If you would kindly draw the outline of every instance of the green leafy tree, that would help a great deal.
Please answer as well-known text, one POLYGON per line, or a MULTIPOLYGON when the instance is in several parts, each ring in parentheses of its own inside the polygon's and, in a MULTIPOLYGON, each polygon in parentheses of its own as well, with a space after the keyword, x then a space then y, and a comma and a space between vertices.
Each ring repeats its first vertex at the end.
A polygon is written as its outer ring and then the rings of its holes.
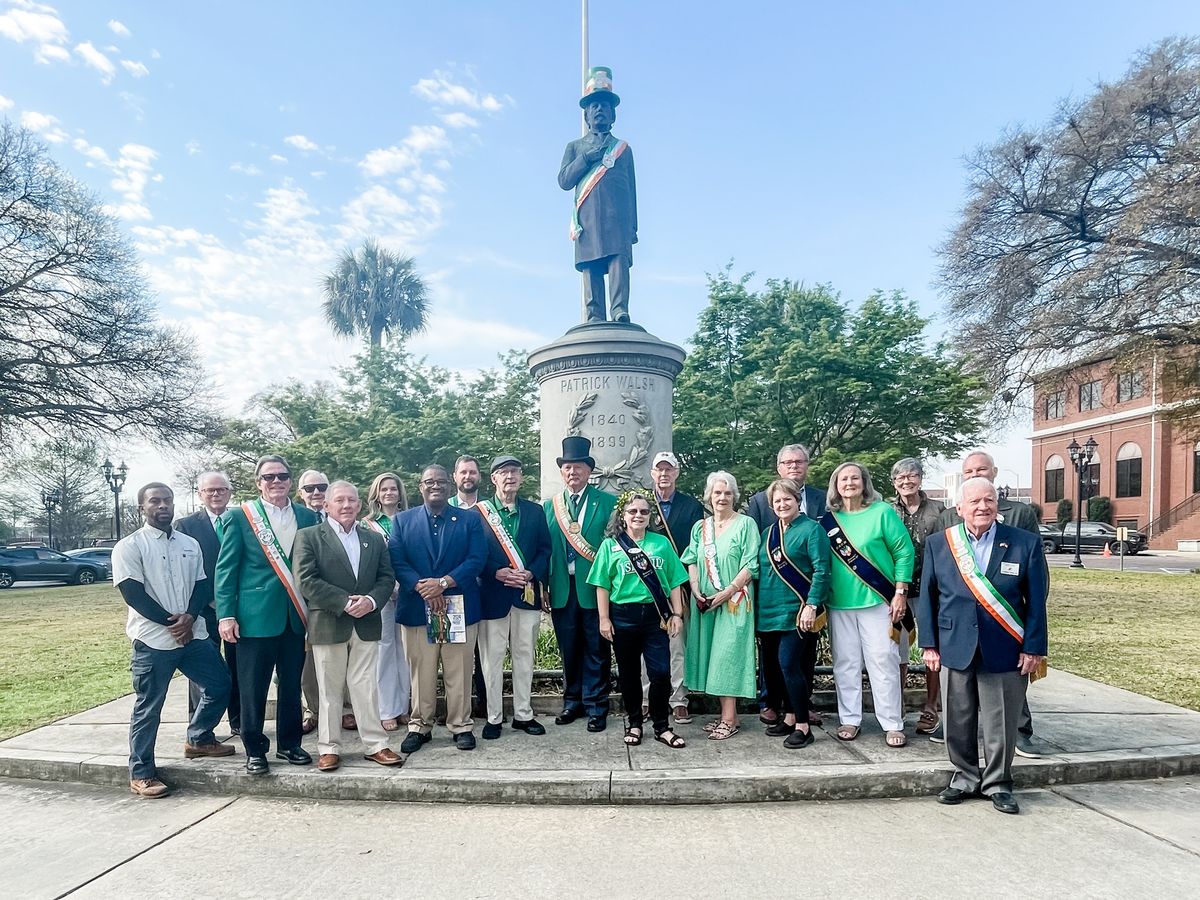
POLYGON ((101 454, 94 442, 73 435, 51 437, 32 445, 28 451, 12 460, 11 471, 14 476, 6 492, 19 496, 26 504, 24 517, 36 534, 47 535, 51 523, 41 499, 43 494, 56 490, 60 500, 53 512, 54 546, 64 550, 84 546, 92 536, 108 536, 111 522, 111 496, 100 474, 101 454))
POLYGON ((1058 501, 1056 509, 1056 523, 1059 530, 1064 532, 1065 526, 1073 520, 1074 512, 1074 508, 1073 501, 1067 498, 1063 498, 1058 501))
POLYGON ((1111 524, 1112 520, 1112 506, 1110 498, 1103 496, 1094 496, 1088 498, 1086 506, 1087 510, 1087 521, 1100 522, 1111 524))
POLYGON ((343 252, 334 269, 324 280, 324 313, 334 332, 341 335, 366 337, 371 347, 380 347, 384 335, 401 339, 424 330, 427 324, 428 312, 427 287, 417 271, 413 258, 396 254, 382 247, 374 239, 367 239, 357 253, 349 249, 343 252))
POLYGON ((749 274, 734 281, 727 270, 710 279, 709 306, 702 312, 690 354, 676 386, 674 444, 684 463, 685 488, 698 491, 707 472, 720 468, 732 471, 747 492, 763 487, 775 474, 774 459, 779 446, 794 442, 806 444, 814 454, 809 480, 820 487, 838 462, 853 458, 865 463, 879 480, 899 457, 955 453, 969 446, 979 432, 984 393, 980 380, 964 372, 962 362, 943 344, 930 344, 923 335, 928 322, 902 293, 873 294, 854 309, 826 285, 807 287, 785 280, 768 280, 761 292, 749 290, 749 274))

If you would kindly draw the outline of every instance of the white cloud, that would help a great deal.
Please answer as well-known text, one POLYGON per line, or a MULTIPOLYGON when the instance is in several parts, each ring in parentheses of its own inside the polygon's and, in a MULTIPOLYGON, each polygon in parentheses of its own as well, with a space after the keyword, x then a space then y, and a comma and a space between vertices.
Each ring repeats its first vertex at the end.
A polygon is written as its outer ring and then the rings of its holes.
POLYGON ((116 72, 116 68, 112 61, 87 40, 75 46, 74 53, 82 59, 85 64, 93 68, 100 73, 102 83, 107 84, 111 82, 116 72))
POLYGON ((12 108, 15 103, 10 98, 0 95, 0 111, 6 110, 12 108))
POLYGON ((451 112, 440 116, 443 123, 448 127, 457 129, 477 126, 478 122, 473 116, 461 111, 451 112))
POLYGON ((153 217, 144 202, 146 185, 153 178, 156 182, 161 178, 153 174, 153 164, 158 155, 156 151, 145 145, 130 143, 122 146, 115 161, 110 164, 114 174, 111 185, 121 196, 123 202, 111 207, 111 211, 120 218, 133 221, 148 221, 153 217))
POLYGON ((59 121, 55 116, 34 111, 23 111, 18 120, 20 125, 39 134, 45 141, 52 143, 60 143, 68 139, 68 135, 59 125, 59 121))
POLYGON ((261 175, 261 171, 255 164, 245 164, 239 161, 230 165, 230 171, 249 176, 256 176, 261 175))
POLYGON ((70 60, 70 55, 67 49, 63 46, 51 44, 41 44, 35 52, 35 61, 41 64, 51 64, 57 62, 64 62, 70 60))
POLYGON ((161 53, 156 49, 152 49, 150 55, 151 59, 157 60, 161 58, 161 53))
POLYGON ((121 65, 133 78, 139 78, 144 77, 150 73, 145 64, 139 61, 124 59, 119 61, 121 65))
POLYGON ((69 40, 69 31, 55 9, 51 7, 31 2, 13 2, 7 11, 0 15, 0 36, 19 43, 30 43, 34 45, 34 60, 40 64, 47 64, 69 60, 69 53, 63 45, 69 40))
POLYGON ((115 34, 121 37, 128 37, 132 35, 128 27, 118 20, 112 19, 107 23, 107 27, 115 34))
POLYGON ((450 149, 450 144, 444 129, 435 125, 418 125, 411 127, 408 135, 397 145, 369 151, 358 165, 368 177, 382 177, 417 168, 423 156, 450 149))
POLYGON ((274 163, 281 164, 286 164, 288 161, 287 157, 279 154, 270 154, 269 161, 274 163))
POLYGON ((318 150, 319 146, 314 142, 305 136, 300 134, 296 134, 284 138, 284 143, 304 152, 312 152, 318 150))
POLYGON ((185 150, 189 156, 199 155, 203 152, 199 141, 195 139, 190 139, 185 145, 185 150))
POLYGON ((502 97, 489 93, 483 93, 451 80, 452 74, 439 71, 435 71, 432 78, 421 78, 412 88, 413 93, 435 105, 444 107, 461 106, 469 109, 495 112, 512 103, 512 99, 506 95, 502 97))

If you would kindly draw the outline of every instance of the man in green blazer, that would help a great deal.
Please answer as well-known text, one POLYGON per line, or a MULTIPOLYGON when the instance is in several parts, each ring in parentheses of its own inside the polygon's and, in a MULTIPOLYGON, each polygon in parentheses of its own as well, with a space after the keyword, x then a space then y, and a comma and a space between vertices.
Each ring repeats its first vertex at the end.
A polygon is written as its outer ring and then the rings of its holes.
POLYGON ((587 712, 589 731, 600 732, 605 729, 609 708, 611 646, 600 635, 594 587, 587 584, 587 577, 615 505, 615 498, 588 483, 595 466, 590 440, 579 435, 563 439, 563 456, 557 459, 566 489, 543 502, 550 532, 552 548, 549 579, 549 590, 552 620, 563 660, 564 674, 564 708, 554 721, 559 725, 569 724, 587 712))
POLYGON ((395 578, 384 537, 357 522, 362 506, 356 486, 346 481, 334 481, 329 487, 325 507, 327 517, 321 525, 298 532, 293 555, 293 572, 309 607, 308 633, 319 695, 318 736, 319 770, 331 771, 339 767, 341 759, 343 697, 349 694, 366 758, 385 766, 401 765, 402 759, 387 746, 388 738, 378 714, 379 701, 376 671, 382 627, 380 611, 390 597, 395 578))
POLYGON ((259 497, 228 509, 222 518, 222 539, 215 572, 215 593, 220 635, 225 642, 238 644, 238 689, 242 707, 242 740, 247 756, 247 772, 264 776, 269 770, 266 758, 271 742, 263 735, 266 701, 273 670, 277 675, 277 757, 299 766, 313 762, 310 755, 302 749, 300 684, 305 655, 306 608, 291 571, 291 553, 298 530, 318 524, 316 513, 290 501, 291 473, 286 460, 273 454, 259 458, 255 471, 259 497))

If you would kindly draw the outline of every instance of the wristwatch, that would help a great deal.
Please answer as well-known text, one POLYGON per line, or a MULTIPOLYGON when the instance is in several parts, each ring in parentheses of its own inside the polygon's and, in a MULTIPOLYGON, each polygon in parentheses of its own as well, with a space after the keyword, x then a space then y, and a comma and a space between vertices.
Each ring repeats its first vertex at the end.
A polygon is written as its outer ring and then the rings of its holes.
POLYGON ((450 583, 446 577, 441 577, 438 581, 439 586, 443 589, 443 591, 450 587, 450 583))
POLYGON ((896 593, 907 597, 909 590, 907 587, 902 588, 896 587, 896 593))

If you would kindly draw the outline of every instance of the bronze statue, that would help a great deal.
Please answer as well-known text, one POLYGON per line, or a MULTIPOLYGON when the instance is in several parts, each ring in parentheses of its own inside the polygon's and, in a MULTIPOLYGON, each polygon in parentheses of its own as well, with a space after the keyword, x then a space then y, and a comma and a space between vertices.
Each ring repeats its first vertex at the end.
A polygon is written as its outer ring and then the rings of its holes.
POLYGON ((567 144, 558 178, 560 188, 575 191, 575 206, 570 233, 575 245, 575 268, 583 273, 586 308, 584 322, 606 322, 604 276, 608 275, 608 302, 612 322, 629 323, 629 270, 632 265, 632 245, 637 242, 636 185, 632 152, 626 142, 617 139, 610 133, 620 99, 612 90, 612 71, 605 67, 592 67, 581 102, 589 134, 567 144))

